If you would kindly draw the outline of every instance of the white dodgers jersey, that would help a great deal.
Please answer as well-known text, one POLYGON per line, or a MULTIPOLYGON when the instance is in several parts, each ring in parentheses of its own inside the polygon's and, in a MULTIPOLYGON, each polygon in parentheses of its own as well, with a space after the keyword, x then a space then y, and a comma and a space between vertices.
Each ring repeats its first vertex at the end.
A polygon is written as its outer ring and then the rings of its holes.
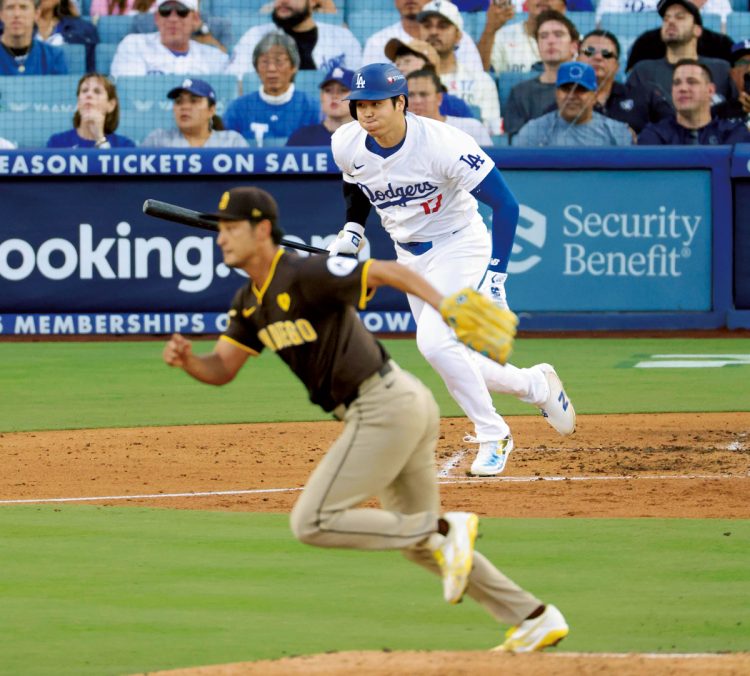
POLYGON ((470 194, 494 168, 494 163, 470 135, 445 123, 407 113, 407 133, 402 146, 393 154, 385 158, 366 148, 367 132, 355 121, 342 126, 332 136, 333 159, 342 171, 344 181, 358 186, 374 206, 386 230, 394 241, 402 243, 427 241, 462 228, 475 221, 481 222, 476 199, 470 194))

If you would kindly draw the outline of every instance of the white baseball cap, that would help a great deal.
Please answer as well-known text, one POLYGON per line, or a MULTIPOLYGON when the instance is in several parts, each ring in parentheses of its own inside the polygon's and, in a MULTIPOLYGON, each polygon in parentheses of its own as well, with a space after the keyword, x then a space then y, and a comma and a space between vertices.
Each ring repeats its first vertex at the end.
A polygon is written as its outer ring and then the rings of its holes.
POLYGON ((182 5, 187 8, 193 11, 198 11, 198 0, 158 0, 157 5, 156 4, 157 9, 163 5, 169 3, 182 5))
POLYGON ((433 0, 424 6, 417 16, 417 20, 421 22, 425 19, 431 16, 441 16, 456 26, 459 30, 463 31, 463 19, 457 6, 448 0, 433 0))

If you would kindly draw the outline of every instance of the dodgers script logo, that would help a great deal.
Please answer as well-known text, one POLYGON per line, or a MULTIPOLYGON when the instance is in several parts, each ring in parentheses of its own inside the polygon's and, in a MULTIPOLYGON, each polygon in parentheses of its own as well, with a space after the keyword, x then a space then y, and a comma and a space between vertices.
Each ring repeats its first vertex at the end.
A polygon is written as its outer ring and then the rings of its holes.
POLYGON ((363 191, 370 201, 376 208, 383 209, 392 206, 405 206, 410 201, 415 200, 424 201, 424 197, 429 196, 437 191, 439 188, 428 181, 405 186, 394 187, 389 182, 386 190, 372 190, 362 183, 357 183, 357 186, 363 191))

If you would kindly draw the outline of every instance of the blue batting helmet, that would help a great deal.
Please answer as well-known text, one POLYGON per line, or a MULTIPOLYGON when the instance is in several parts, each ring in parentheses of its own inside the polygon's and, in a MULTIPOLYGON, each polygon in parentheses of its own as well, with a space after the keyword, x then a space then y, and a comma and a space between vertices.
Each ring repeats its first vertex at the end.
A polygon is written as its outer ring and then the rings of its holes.
POLYGON ((349 105, 352 116, 356 118, 356 105, 355 101, 360 100, 375 101, 388 99, 402 95, 408 100, 408 89, 406 77, 393 64, 387 63, 378 63, 365 66, 355 71, 351 85, 351 92, 343 99, 350 101, 349 105))
POLYGON ((408 88, 405 76, 393 64, 377 63, 368 65, 356 71, 352 80, 351 91, 345 100, 382 100, 401 95, 408 96, 408 88))

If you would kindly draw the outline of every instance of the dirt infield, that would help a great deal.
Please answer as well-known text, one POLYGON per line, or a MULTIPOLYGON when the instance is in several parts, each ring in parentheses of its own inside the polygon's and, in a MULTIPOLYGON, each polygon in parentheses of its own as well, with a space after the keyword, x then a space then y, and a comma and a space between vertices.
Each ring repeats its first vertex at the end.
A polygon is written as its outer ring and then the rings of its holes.
MULTIPOLYGON (((750 518, 750 413, 580 416, 577 433, 567 438, 558 437, 539 417, 509 417, 517 447, 500 479, 475 479, 465 476, 476 448, 462 440, 469 427, 464 419, 443 419, 438 455, 444 508, 475 511, 484 516, 531 517, 665 517, 750 518)), ((312 468, 341 428, 338 422, 165 427, 0 434, 5 469, 0 477, 0 500, 31 500, 104 496, 94 504, 133 504, 170 508, 278 512, 288 512, 312 468), (226 495, 214 494, 226 491, 253 491, 226 495), (191 494, 178 497, 161 497, 171 494, 191 494), (121 498, 146 495, 150 498, 121 498)))
MULTIPOLYGON (((469 427, 464 419, 443 419, 438 455, 444 509, 474 511, 484 516, 525 517, 609 517, 750 518, 750 413, 712 414, 608 415, 579 417, 578 432, 563 440, 538 417, 509 418, 517 446, 502 477, 478 480, 466 476, 475 448, 462 440, 469 427)), ((326 422, 9 433, 0 435, 5 467, 0 477, 0 503, 66 499, 104 505, 145 505, 162 508, 288 512, 312 468, 341 429, 340 423, 326 422)), ((750 674, 750 654, 688 657, 575 655, 571 654, 512 656, 483 653, 363 653, 329 654, 245 665, 227 665, 169 672, 185 676, 237 674, 465 674, 491 673, 537 674, 750 674)))
POLYGON ((609 674, 620 676, 746 676, 750 662, 750 653, 727 655, 666 656, 656 655, 589 655, 569 653, 552 654, 508 655, 484 652, 365 652, 335 653, 252 663, 241 663, 199 668, 152 672, 149 676, 392 676, 475 676, 488 674, 522 676, 605 676, 609 674))

